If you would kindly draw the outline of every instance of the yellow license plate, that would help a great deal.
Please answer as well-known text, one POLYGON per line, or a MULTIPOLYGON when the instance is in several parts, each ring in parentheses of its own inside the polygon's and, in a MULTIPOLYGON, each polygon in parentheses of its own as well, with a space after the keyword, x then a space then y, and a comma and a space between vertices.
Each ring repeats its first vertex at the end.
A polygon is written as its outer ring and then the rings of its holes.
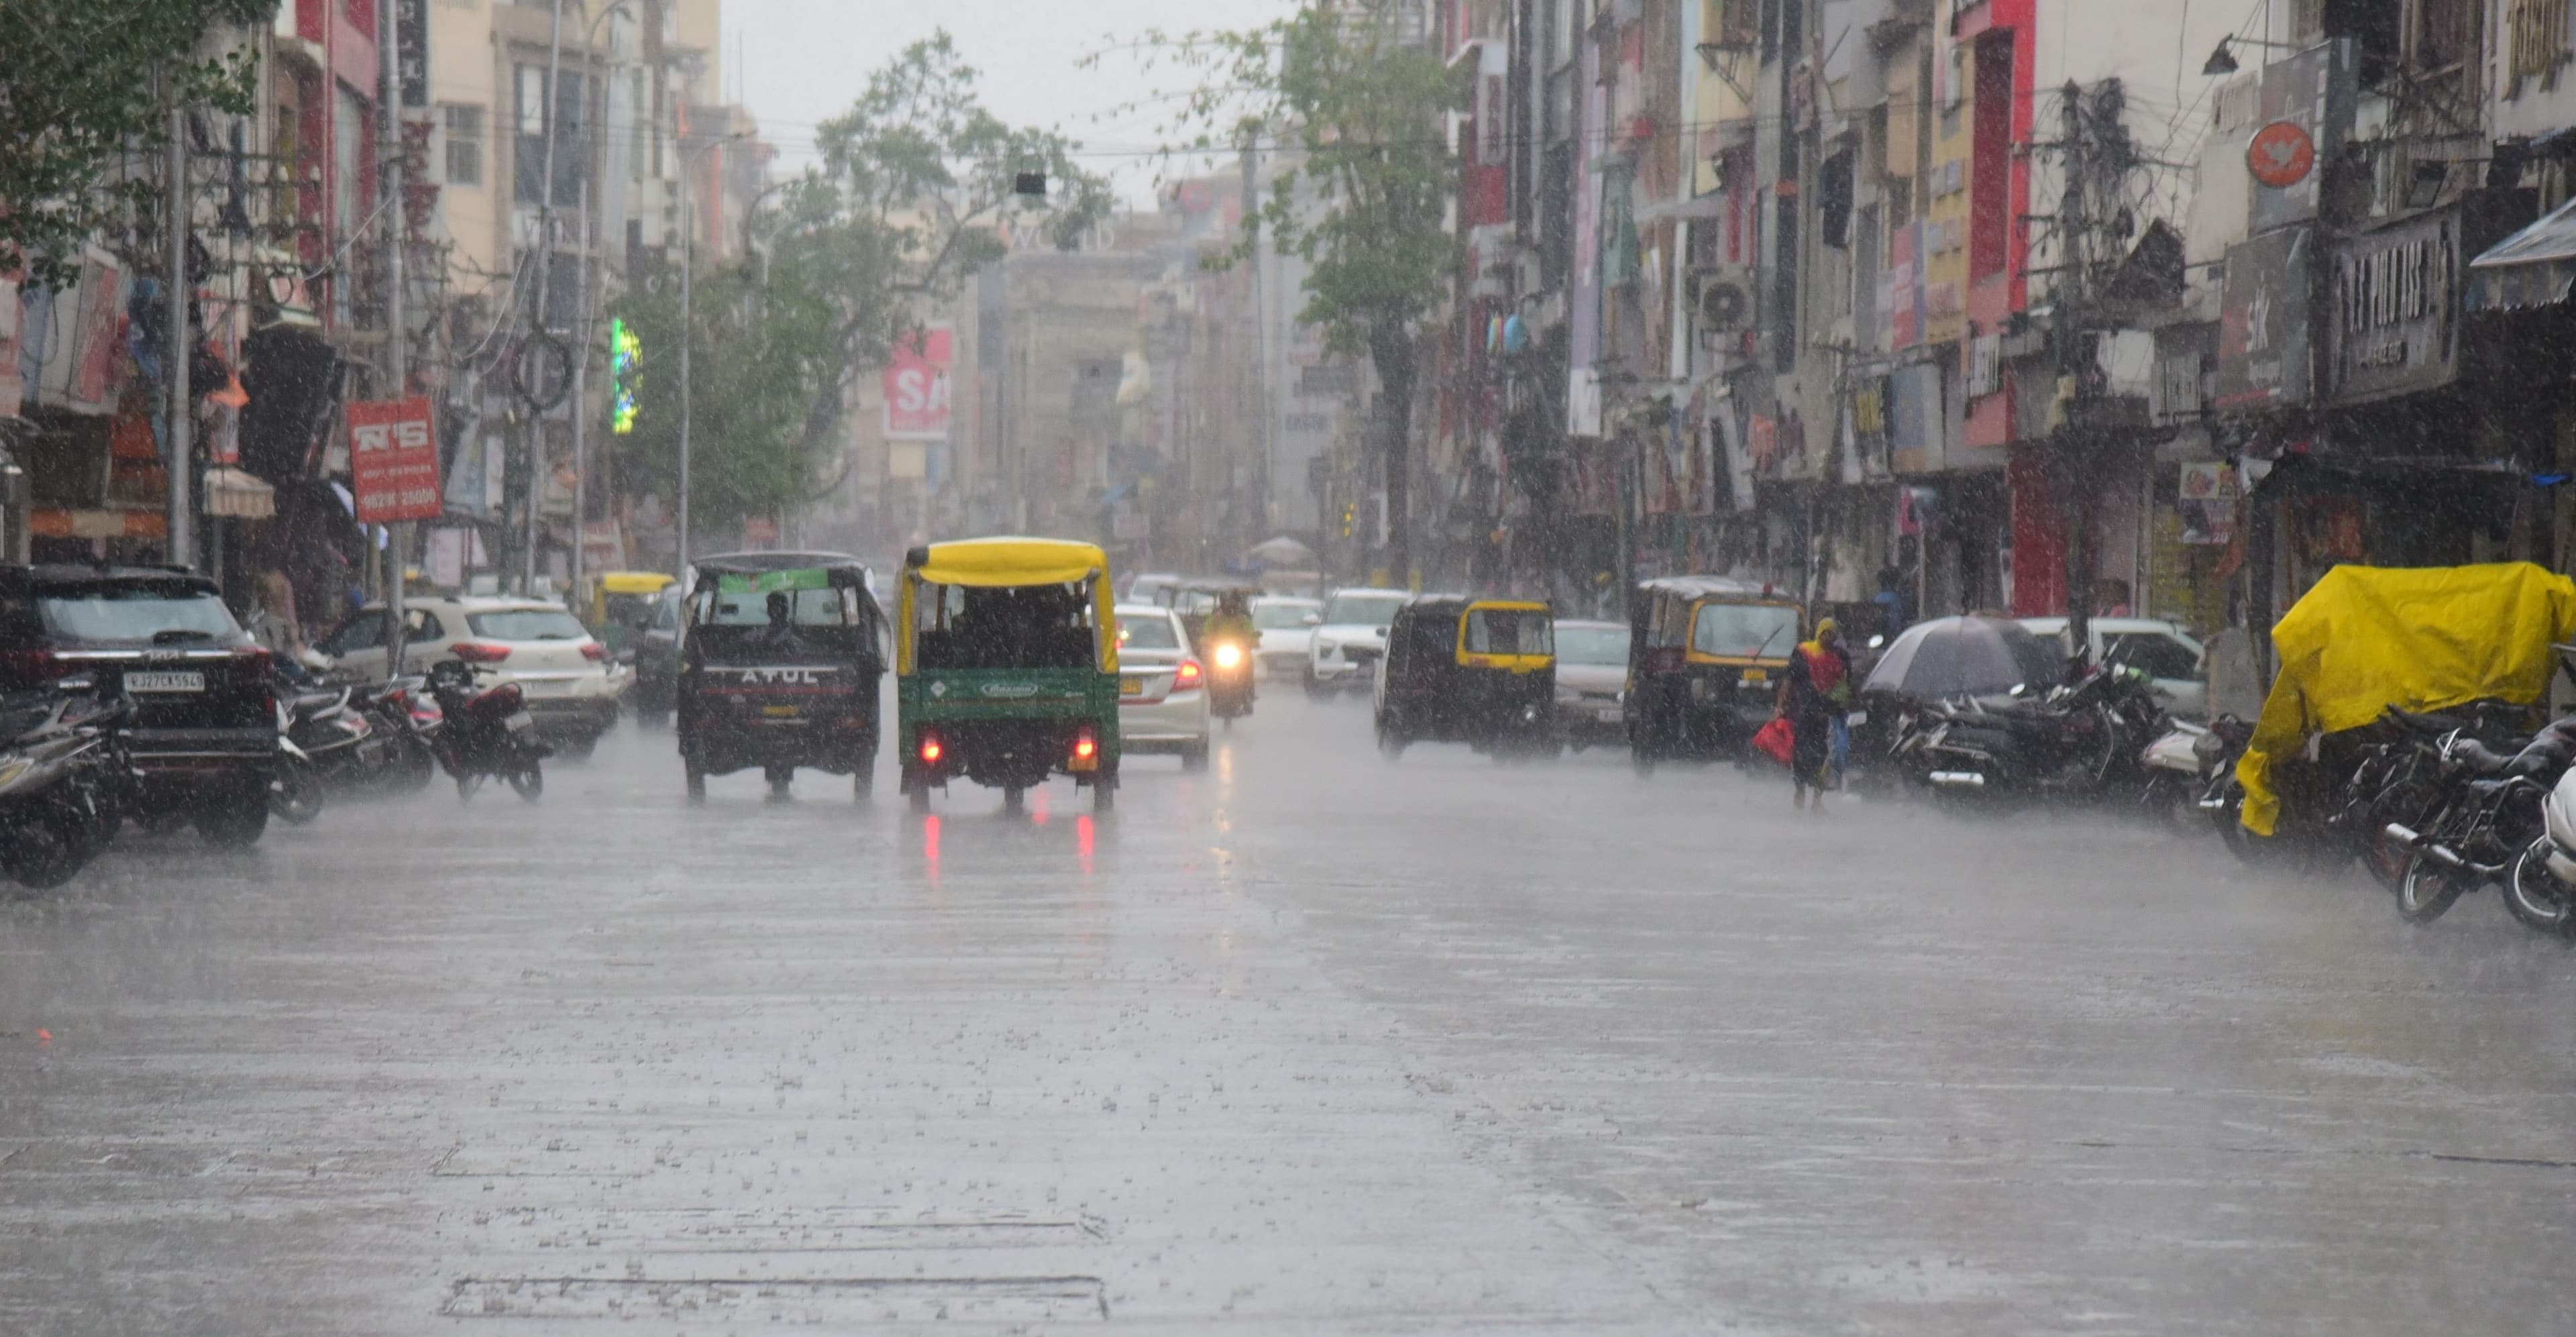
POLYGON ((770 718, 794 718, 800 714, 800 708, 795 706, 779 705, 771 705, 763 708, 763 716, 770 718))
POLYGON ((1765 683, 1769 680, 1767 670, 1758 669, 1746 669, 1742 675, 1742 681, 1749 683, 1765 683))
POLYGON ((1141 695, 1144 689, 1142 676, 1127 675, 1120 678, 1119 689, 1122 695, 1131 696, 1141 695))

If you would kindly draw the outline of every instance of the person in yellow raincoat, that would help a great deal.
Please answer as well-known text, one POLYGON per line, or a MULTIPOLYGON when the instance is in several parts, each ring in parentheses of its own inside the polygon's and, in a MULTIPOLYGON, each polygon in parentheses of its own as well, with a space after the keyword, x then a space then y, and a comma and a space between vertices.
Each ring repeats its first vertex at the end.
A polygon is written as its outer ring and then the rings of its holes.
POLYGON ((2356 728, 2377 721, 2390 706, 2414 712, 2443 710, 2486 699, 2530 706, 2545 697, 2558 660, 2551 646, 2576 638, 2576 581, 2526 562, 2438 568, 2376 568, 2348 565, 2329 570, 2274 626, 2271 637, 2279 669, 2235 775, 2246 792, 2240 822, 2257 835, 2273 835, 2281 806, 2273 781, 2276 762, 2301 752, 2312 735, 2356 728))

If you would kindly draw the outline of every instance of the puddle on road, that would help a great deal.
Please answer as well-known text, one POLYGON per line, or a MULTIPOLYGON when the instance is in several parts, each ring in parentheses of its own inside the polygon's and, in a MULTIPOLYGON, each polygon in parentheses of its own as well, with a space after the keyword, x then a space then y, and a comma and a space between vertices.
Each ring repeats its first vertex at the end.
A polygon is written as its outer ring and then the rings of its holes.
POLYGON ((601 1318, 733 1322, 756 1321, 808 1324, 910 1323, 944 1321, 1007 1323, 1102 1321, 1108 1317, 1104 1283, 1092 1276, 809 1279, 805 1280, 512 1278, 459 1280, 439 1312, 445 1317, 565 1320, 601 1318))

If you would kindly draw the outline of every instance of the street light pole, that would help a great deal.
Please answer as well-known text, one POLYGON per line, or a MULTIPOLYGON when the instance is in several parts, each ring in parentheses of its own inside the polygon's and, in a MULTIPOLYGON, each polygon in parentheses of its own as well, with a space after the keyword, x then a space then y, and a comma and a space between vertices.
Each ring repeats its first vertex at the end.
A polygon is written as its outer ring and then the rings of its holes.
MULTIPOLYGON (((388 377, 388 398, 406 398, 409 388, 405 301, 405 151, 401 131, 401 73, 399 27, 393 3, 378 4, 380 68, 380 192, 385 196, 386 314, 388 377)), ((389 678, 402 677, 407 636, 406 577, 413 525, 405 520, 390 526, 390 570, 385 581, 387 666, 389 678)))
MULTIPOLYGON (((563 0, 551 0, 552 28, 541 115, 544 146, 538 214, 534 327, 538 336, 530 345, 541 349, 550 335, 550 280, 555 243, 551 234, 560 100, 560 63, 563 31, 563 0)), ((545 411, 530 406, 527 434, 526 514, 521 593, 534 595, 540 513, 543 497, 543 443, 545 439, 545 411)))
POLYGON ((690 193, 692 157, 744 137, 742 131, 700 144, 694 151, 682 145, 680 169, 680 217, 683 236, 683 260, 681 282, 680 381, 680 416, 678 445, 677 568, 674 575, 685 581, 689 567, 690 539, 692 391, 691 352, 693 341, 693 280, 695 224, 690 193))
POLYGON ((166 353, 169 397, 165 443, 165 473, 167 485, 165 560, 176 567, 195 567, 191 527, 191 438, 193 398, 190 385, 189 279, 187 261, 191 198, 187 160, 187 115, 175 69, 170 76, 167 225, 168 269, 166 289, 168 332, 166 353))
MULTIPOLYGON (((575 320, 577 333, 572 371, 573 539, 570 567, 570 584, 577 593, 582 587, 586 554, 586 427, 587 423, 586 370, 596 323, 592 309, 590 205, 593 171, 583 171, 578 206, 577 239, 579 247, 575 320)), ((613 14, 628 10, 627 0, 616 0, 590 19, 584 35, 585 49, 596 49, 599 24, 613 14)), ((605 153, 599 153, 595 167, 604 179, 605 153)), ((584 137, 592 146, 604 142, 604 136, 595 133, 584 137)), ((600 100, 603 121, 612 93, 600 100)), ((607 62, 612 73, 618 65, 613 59, 607 62)))

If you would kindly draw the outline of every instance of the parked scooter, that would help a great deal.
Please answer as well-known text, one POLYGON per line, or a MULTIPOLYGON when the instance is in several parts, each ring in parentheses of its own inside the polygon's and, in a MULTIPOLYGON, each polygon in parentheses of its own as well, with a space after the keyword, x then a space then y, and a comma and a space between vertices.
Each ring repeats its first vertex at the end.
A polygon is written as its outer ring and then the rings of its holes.
POLYGON ((291 693, 282 686, 274 701, 280 734, 281 764, 270 788, 271 815, 295 825, 307 825, 318 818, 332 789, 352 787, 385 767, 390 741, 380 736, 366 714, 351 705, 351 688, 291 693))
POLYGON ((426 683, 443 716, 443 726, 433 737, 438 762, 456 782, 460 801, 470 801, 485 779, 503 779, 526 800, 534 802, 543 792, 542 761, 553 749, 538 738, 520 687, 514 682, 479 688, 475 678, 493 669, 450 659, 431 666, 426 683))
POLYGON ((2440 745, 2442 804, 2421 830, 2393 822, 2385 828, 2388 839, 2411 854, 2396 894, 2400 915, 2412 923, 2428 923, 2445 913, 2461 895, 2492 880, 2506 884, 2508 905, 2522 918, 2529 909, 2549 928, 2557 916, 2546 905, 2517 906, 2520 867, 2535 842, 2546 840, 2546 803, 2576 760, 2576 719, 2557 721, 2514 750, 2492 749, 2462 730, 2445 737, 2440 745))
POLYGON ((84 675, 0 699, 0 817, 0 873, 26 887, 45 890, 68 881, 105 848, 117 826, 132 767, 125 754, 124 736, 135 715, 129 696, 100 697, 92 680, 84 675))

